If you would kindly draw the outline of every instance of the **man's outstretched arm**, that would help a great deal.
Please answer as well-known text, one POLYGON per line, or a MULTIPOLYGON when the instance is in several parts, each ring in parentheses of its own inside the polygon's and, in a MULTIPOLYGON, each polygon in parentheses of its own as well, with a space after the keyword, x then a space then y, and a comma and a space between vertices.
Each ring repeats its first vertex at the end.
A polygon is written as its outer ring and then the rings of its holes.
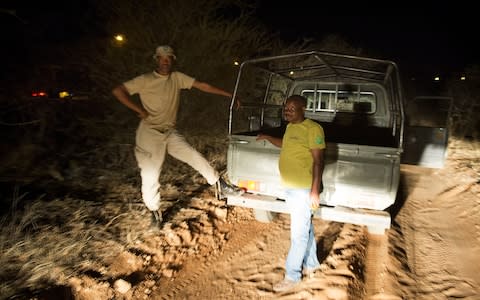
MULTIPOLYGON (((204 82, 202 82, 195 80, 193 84, 193 87, 207 93, 219 95, 224 96, 230 98, 232 97, 232 94, 222 89, 216 87, 204 82)), ((234 104, 235 109, 239 109, 241 105, 241 104, 237 97, 234 104)))
POLYGON ((232 94, 222 89, 216 87, 204 82, 202 82, 195 80, 193 84, 193 87, 207 93, 219 95, 232 98, 232 94))

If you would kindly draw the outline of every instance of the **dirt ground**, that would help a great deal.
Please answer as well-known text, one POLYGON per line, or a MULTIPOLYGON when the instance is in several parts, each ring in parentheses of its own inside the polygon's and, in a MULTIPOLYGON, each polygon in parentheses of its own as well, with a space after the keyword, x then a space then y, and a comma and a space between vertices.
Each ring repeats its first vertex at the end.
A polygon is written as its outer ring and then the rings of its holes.
POLYGON ((21 226, 30 228, 28 241, 24 236, 7 248, 2 239, 3 264, 1 294, 0 299, 133 299, 384 299, 480 299, 480 264, 476 263, 480 255, 480 146, 478 142, 451 140, 447 165, 442 169, 430 169, 402 164, 401 195, 395 208, 391 228, 383 235, 371 235, 361 226, 314 219, 321 270, 301 282, 295 289, 284 293, 273 293, 272 285, 283 278, 285 260, 289 245, 289 216, 281 214, 271 224, 255 221, 251 209, 228 207, 215 197, 214 189, 206 185, 201 177, 182 165, 169 165, 173 173, 190 174, 188 178, 178 178, 162 185, 162 210, 165 215, 165 223, 159 232, 148 230, 149 216, 140 200, 138 182, 122 183, 112 174, 104 174, 104 179, 117 185, 106 193, 89 193, 81 199, 72 196, 41 203, 41 210, 50 209, 49 217, 58 220, 75 206, 75 213, 59 226, 69 230, 59 230, 50 219, 43 223, 40 217, 21 226), (55 248, 46 239, 48 231, 56 235, 55 248), (25 251, 29 243, 37 250, 25 251), (42 232, 42 239, 35 236, 35 232, 42 232))
POLYGON ((480 253, 480 207, 479 164, 471 165, 477 158, 479 148, 467 148, 472 146, 459 142, 451 145, 450 158, 445 168, 440 170, 407 165, 402 165, 403 201, 390 229, 385 236, 370 235, 360 226, 314 220, 318 245, 318 254, 323 268, 312 277, 304 279, 300 285, 290 292, 275 294, 272 290, 272 284, 282 279, 286 254, 289 246, 288 225, 288 216, 281 215, 278 220, 270 224, 262 224, 250 220, 237 225, 223 251, 205 260, 189 260, 173 280, 160 281, 159 290, 154 295, 154 299, 480 299, 480 265, 476 263, 480 253))

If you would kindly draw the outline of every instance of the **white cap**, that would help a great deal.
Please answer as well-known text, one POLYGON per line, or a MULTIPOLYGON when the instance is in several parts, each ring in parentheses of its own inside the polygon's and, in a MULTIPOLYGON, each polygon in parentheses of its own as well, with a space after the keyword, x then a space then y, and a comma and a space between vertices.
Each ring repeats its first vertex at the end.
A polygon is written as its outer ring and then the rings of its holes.
POLYGON ((170 56, 176 59, 173 48, 167 45, 157 46, 154 56, 153 54, 153 58, 155 59, 159 56, 170 56))

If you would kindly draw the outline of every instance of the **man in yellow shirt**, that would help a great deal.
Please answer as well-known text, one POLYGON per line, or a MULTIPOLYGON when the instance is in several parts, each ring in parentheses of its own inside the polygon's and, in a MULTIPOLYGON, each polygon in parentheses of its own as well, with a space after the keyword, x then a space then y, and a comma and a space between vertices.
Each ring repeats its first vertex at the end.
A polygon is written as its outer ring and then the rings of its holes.
POLYGON ((256 138, 259 140, 264 139, 281 148, 279 166, 282 184, 285 188, 286 201, 290 214, 290 235, 291 243, 286 262, 286 272, 283 280, 273 286, 274 291, 281 292, 293 288, 302 279, 302 273, 310 274, 319 268, 320 264, 316 255, 316 243, 312 221, 312 209, 319 206, 320 194, 323 190, 322 177, 324 166, 324 150, 326 146, 323 128, 316 122, 305 118, 305 112, 307 101, 302 95, 292 95, 285 101, 284 116, 288 123, 283 139, 261 134, 256 138))

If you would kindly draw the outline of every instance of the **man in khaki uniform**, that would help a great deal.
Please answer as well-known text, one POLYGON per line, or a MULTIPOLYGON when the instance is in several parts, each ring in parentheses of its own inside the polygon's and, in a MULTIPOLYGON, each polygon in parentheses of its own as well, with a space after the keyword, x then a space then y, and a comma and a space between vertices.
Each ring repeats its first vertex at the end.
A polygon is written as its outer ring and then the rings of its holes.
POLYGON ((209 163, 204 157, 186 142, 185 138, 176 131, 175 127, 180 99, 180 90, 195 88, 205 92, 231 98, 232 94, 209 84, 198 80, 178 71, 172 71, 172 66, 176 57, 173 50, 170 46, 165 45, 157 47, 153 57, 158 64, 154 71, 138 76, 115 87, 112 91, 113 95, 123 104, 138 114, 141 120, 136 133, 136 141, 135 154, 138 164, 142 181, 142 197, 146 206, 152 213, 152 224, 153 228, 159 228, 162 222, 162 215, 159 210, 160 206, 159 177, 165 157, 167 153, 191 166, 201 174, 210 185, 217 184, 222 197, 229 193, 238 194, 242 192, 239 188, 228 184, 209 163), (139 94, 142 105, 138 105, 129 97, 134 94, 139 94))

